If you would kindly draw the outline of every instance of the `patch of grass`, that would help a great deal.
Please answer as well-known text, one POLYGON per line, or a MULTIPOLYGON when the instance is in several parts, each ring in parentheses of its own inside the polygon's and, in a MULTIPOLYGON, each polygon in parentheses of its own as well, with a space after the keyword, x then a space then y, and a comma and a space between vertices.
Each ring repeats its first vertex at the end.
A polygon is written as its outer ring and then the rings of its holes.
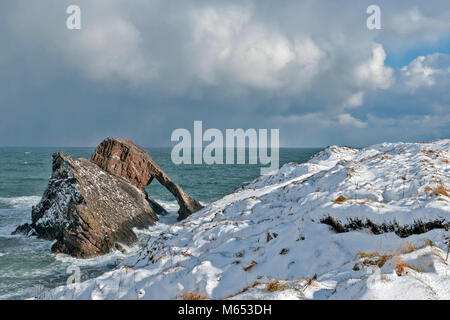
POLYGON ((318 275, 317 274, 313 274, 315 275, 311 278, 303 278, 306 282, 303 287, 303 291, 304 290, 315 283, 315 282, 318 278, 318 275))
POLYGON ((362 264, 365 266, 376 266, 380 268, 384 266, 387 261, 391 259, 394 256, 390 254, 385 254, 377 252, 358 252, 357 255, 358 256, 363 259, 362 264))
POLYGON ((343 233, 347 231, 346 229, 341 223, 330 216, 327 217, 319 221, 332 227, 333 230, 337 233, 343 233))
POLYGON ((347 176, 349 179, 352 178, 353 174, 355 173, 355 169, 351 167, 350 166, 347 170, 347 176))
POLYGON ((254 260, 252 260, 250 264, 251 265, 247 265, 249 266, 243 268, 243 270, 246 272, 248 272, 258 263, 254 260))
POLYGON ((447 188, 442 184, 440 184, 440 185, 432 189, 432 194, 438 196, 438 195, 442 195, 448 197, 450 197, 450 193, 449 195, 450 190, 447 188))
POLYGON ((333 203, 340 204, 347 201, 347 198, 342 195, 341 195, 332 202, 335 202, 333 203))
POLYGON ((191 254, 187 251, 183 251, 181 254, 182 256, 187 257, 191 256, 191 254))
POLYGON ((287 285, 281 284, 277 281, 271 281, 273 282, 268 283, 266 287, 266 290, 269 292, 274 292, 284 290, 287 288, 287 285))
POLYGON ((416 221, 413 225, 401 226, 396 222, 389 224, 384 223, 382 224, 375 224, 370 220, 348 219, 348 224, 344 224, 330 216, 321 219, 320 222, 331 226, 336 233, 341 233, 356 230, 368 229, 374 234, 379 234, 391 232, 395 232, 399 237, 404 238, 408 237, 414 234, 422 234, 435 229, 443 229, 448 230, 450 226, 450 223, 444 219, 426 222, 416 221))
POLYGON ((191 291, 187 291, 181 295, 181 298, 184 300, 210 300, 209 298, 198 293, 191 291))
POLYGON ((424 272, 424 270, 417 267, 415 267, 409 263, 405 261, 399 257, 397 257, 394 262, 394 263, 396 267, 396 274, 399 276, 405 275, 407 272, 406 268, 407 269, 410 269, 419 272, 424 272))
POLYGON ((248 286, 242 289, 240 293, 244 293, 248 291, 250 289, 254 288, 262 283, 259 283, 261 282, 256 281, 250 286, 248 286))
POLYGON ((418 248, 408 241, 407 240, 405 247, 400 249, 398 253, 403 254, 407 254, 416 251, 418 248))
POLYGON ((432 240, 427 238, 427 239, 424 240, 424 246, 434 247, 434 244, 432 240))
POLYGON ((432 154, 436 153, 436 151, 431 149, 422 149, 421 152, 424 153, 428 153, 432 154))

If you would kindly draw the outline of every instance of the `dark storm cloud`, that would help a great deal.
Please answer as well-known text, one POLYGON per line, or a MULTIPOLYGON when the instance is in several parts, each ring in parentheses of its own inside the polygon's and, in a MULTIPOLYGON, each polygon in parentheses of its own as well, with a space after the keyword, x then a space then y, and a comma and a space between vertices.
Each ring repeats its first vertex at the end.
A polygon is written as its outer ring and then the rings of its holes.
POLYGON ((194 120, 203 120, 204 127, 231 128, 279 128, 283 145, 306 146, 337 144, 365 145, 386 140, 425 140, 448 136, 450 99, 446 89, 449 85, 449 55, 431 55, 404 63, 404 68, 394 69, 385 65, 386 55, 413 47, 430 45, 450 36, 450 9, 447 1, 431 1, 425 5, 418 1, 381 1, 383 30, 371 31, 366 28, 366 9, 370 1, 342 1, 333 4, 327 1, 285 1, 282 6, 276 1, 55 1, 7 1, 0 3, 0 34, 2 45, 0 52, 0 145, 94 145, 107 136, 125 136, 147 146, 170 145, 171 130, 181 127, 191 129, 194 120), (70 31, 65 28, 66 8, 71 3, 77 3, 82 9, 82 30, 70 31))

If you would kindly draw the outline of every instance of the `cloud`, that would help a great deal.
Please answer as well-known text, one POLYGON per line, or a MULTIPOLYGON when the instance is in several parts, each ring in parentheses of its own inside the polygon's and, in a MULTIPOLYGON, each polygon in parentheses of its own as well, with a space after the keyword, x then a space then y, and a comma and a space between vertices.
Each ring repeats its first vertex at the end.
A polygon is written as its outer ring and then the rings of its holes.
POLYGON ((448 78, 450 74, 450 55, 440 54, 434 54, 426 56, 420 56, 415 59, 408 65, 400 69, 400 77, 402 77, 402 83, 405 89, 408 90, 414 91, 420 87, 424 86, 429 87, 436 85, 436 78, 441 79, 440 83, 445 82, 449 83, 448 78))
POLYGON ((3 117, 0 132, 0 144, 27 143, 34 140, 36 144, 84 144, 88 141, 97 141, 108 135, 121 135, 136 139, 143 145, 165 145, 169 143, 171 130, 180 127, 190 128, 194 120, 203 120, 204 126, 225 128, 250 127, 279 128, 286 145, 364 144, 381 140, 394 140, 408 133, 411 138, 424 140, 449 134, 439 115, 449 111, 450 99, 448 91, 450 66, 448 55, 438 54, 416 57, 397 70, 385 64, 389 54, 449 36, 450 10, 444 1, 432 0, 430 5, 417 1, 380 1, 383 30, 371 31, 366 28, 366 8, 372 2, 343 0, 336 4, 324 1, 287 1, 281 7, 278 3, 255 1, 187 1, 137 0, 132 4, 118 0, 78 1, 82 11, 82 31, 69 31, 65 28, 66 8, 72 2, 51 0, 36 2, 18 0, 0 5, 0 33, 6 44, 0 53, 1 81, 5 84, 0 90, 0 103, 3 117), (428 122, 420 121, 421 117, 428 117, 428 122), (408 131, 408 123, 416 127, 408 131), (299 142, 298 136, 306 138, 299 142))
POLYGON ((441 19, 425 15, 416 5, 404 11, 396 14, 389 20, 391 29, 398 34, 403 35, 412 35, 416 36, 420 35, 423 40, 430 41, 438 41, 442 34, 449 33, 450 25, 450 20, 441 19))
POLYGON ((346 107, 351 108, 358 107, 363 105, 364 93, 365 92, 358 92, 350 96, 345 104, 346 107))
POLYGON ((393 81, 393 72, 392 68, 386 67, 384 63, 386 59, 386 54, 381 44, 376 44, 373 49, 372 53, 372 57, 366 62, 357 67, 356 72, 356 77, 358 82, 363 84, 370 88, 375 89, 379 88, 386 89, 390 87, 393 81))
POLYGON ((230 6, 223 8, 216 8, 210 7, 193 9, 190 14, 192 26, 192 42, 195 48, 201 48, 201 51, 190 52, 196 67, 191 70, 204 84, 209 85, 233 84, 237 86, 243 86, 251 89, 274 90, 301 90, 310 83, 316 74, 324 53, 310 37, 300 37, 294 40, 290 40, 281 32, 269 29, 256 19, 252 11, 247 7, 230 6))
POLYGON ((353 126, 357 128, 366 128, 368 124, 367 122, 364 122, 353 117, 352 115, 348 114, 342 114, 338 116, 338 120, 339 124, 344 125, 353 126))
POLYGON ((109 17, 105 22, 99 21, 89 26, 89 29, 83 29, 73 36, 61 49, 66 56, 67 61, 81 70, 88 77, 100 81, 108 81, 111 79, 124 80, 133 85, 137 85, 145 83, 157 75, 157 64, 153 62, 151 56, 146 55, 141 49, 142 38, 140 33, 133 24, 129 23, 120 17, 109 17), (103 26, 106 23, 108 27, 103 26))

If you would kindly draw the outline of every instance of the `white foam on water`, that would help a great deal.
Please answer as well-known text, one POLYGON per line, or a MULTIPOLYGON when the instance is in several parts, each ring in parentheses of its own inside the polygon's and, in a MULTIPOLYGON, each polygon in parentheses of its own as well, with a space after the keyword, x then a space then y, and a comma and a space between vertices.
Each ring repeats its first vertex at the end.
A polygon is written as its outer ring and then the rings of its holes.
POLYGON ((163 207, 166 211, 170 213, 171 212, 177 212, 179 208, 177 201, 164 201, 156 199, 152 199, 155 201, 163 207))
MULTIPOLYGON (((165 201, 156 199, 152 199, 155 201, 163 207, 166 211, 170 213, 174 212, 178 212, 179 208, 179 206, 176 200, 172 201, 165 201)), ((203 206, 207 206, 209 204, 207 203, 201 202, 199 203, 203 206)))
POLYGON ((23 196, 19 197, 12 197, 10 198, 0 197, 0 203, 8 206, 12 208, 28 208, 33 206, 37 204, 41 200, 41 196, 23 196))

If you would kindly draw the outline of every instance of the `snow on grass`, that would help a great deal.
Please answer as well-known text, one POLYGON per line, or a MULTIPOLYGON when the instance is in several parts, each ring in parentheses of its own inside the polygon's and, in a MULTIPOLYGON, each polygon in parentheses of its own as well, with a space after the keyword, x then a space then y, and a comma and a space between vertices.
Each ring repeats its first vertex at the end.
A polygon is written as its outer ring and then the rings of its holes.
POLYGON ((71 299, 180 299, 189 296, 220 299, 450 299, 449 261, 445 261, 447 246, 443 240, 449 233, 443 227, 449 226, 450 218, 449 196, 445 192, 450 185, 448 164, 450 140, 441 140, 430 143, 385 143, 360 150, 344 147, 329 147, 304 164, 289 163, 273 174, 264 176, 213 203, 181 222, 170 224, 170 217, 150 229, 151 236, 147 245, 136 255, 126 260, 120 268, 83 283, 58 288, 50 292, 50 298, 71 299), (355 226, 355 221, 359 221, 355 228, 346 227, 339 233, 323 222, 327 217, 343 226, 355 226), (397 230, 409 230, 404 233, 397 230))

